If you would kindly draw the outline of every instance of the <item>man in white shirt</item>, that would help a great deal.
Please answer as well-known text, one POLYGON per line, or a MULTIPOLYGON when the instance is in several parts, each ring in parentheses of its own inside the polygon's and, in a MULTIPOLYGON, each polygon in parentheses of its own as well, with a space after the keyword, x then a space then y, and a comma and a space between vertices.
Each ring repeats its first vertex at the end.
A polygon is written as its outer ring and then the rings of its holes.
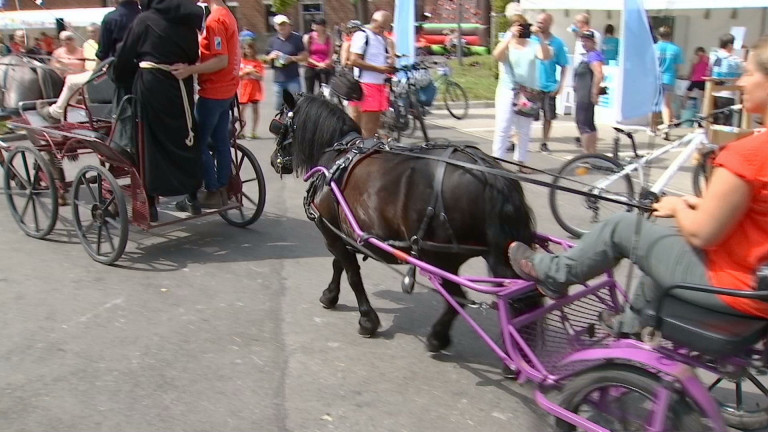
MULTIPOLYGON (((731 34, 723 34, 719 39, 719 50, 710 55, 710 70, 713 77, 717 70, 723 71, 724 68, 729 72, 735 72, 740 76, 743 69, 743 60, 734 54, 734 49, 735 37, 731 34)), ((733 91, 720 91, 712 93, 715 97, 715 109, 719 110, 730 106, 735 105, 738 93, 733 91)), ((713 116, 713 124, 732 126, 733 120, 733 112, 725 112, 713 116)))
POLYGON ((350 53, 350 62, 355 68, 355 74, 360 82, 363 90, 363 97, 361 101, 353 104, 358 105, 361 112, 360 119, 360 125, 364 138, 373 137, 378 131, 381 113, 389 109, 389 92, 385 82, 387 76, 395 71, 393 64, 393 54, 388 53, 388 39, 384 34, 390 27, 392 23, 392 17, 390 13, 380 10, 373 14, 370 24, 354 34, 351 42, 350 53))
POLYGON ((595 36, 596 50, 601 51, 602 39, 602 35, 590 26, 590 17, 587 13, 582 13, 575 16, 574 23, 568 29, 576 35, 577 35, 573 58, 573 65, 574 69, 579 65, 586 54, 581 38, 577 36, 586 31, 591 31, 595 36))

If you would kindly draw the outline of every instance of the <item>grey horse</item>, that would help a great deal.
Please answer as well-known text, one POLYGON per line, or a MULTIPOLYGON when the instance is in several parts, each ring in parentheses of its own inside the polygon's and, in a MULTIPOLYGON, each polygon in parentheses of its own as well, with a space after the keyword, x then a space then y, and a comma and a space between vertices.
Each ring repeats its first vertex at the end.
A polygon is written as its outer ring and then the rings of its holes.
POLYGON ((23 101, 33 101, 43 99, 57 98, 61 91, 64 83, 63 78, 41 60, 21 54, 10 54, 0 58, 0 110, 7 113, 17 113, 19 103, 23 101))

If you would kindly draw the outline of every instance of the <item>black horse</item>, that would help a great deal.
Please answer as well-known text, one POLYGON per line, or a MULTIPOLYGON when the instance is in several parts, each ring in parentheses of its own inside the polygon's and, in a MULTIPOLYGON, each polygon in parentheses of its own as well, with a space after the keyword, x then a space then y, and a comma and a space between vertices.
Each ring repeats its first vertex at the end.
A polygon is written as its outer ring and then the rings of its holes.
MULTIPOLYGON (((522 187, 518 181, 419 157, 419 155, 446 156, 455 160, 500 169, 500 164, 475 147, 436 145, 418 147, 413 153, 395 153, 375 147, 364 155, 358 155, 337 180, 362 230, 409 253, 415 252, 409 245, 419 243, 418 258, 455 275, 465 261, 478 255, 484 258, 494 276, 508 278, 516 276, 506 257, 507 246, 514 240, 531 245, 534 241, 534 224, 531 210, 526 204, 522 187), (428 217, 428 207, 434 210, 437 197, 440 209, 432 218, 428 217)), ((340 145, 340 141, 359 143, 360 128, 342 109, 317 96, 303 96, 296 102, 291 94, 286 94, 282 127, 269 127, 279 135, 272 165, 280 172, 280 165, 274 162, 291 160, 298 176, 317 166, 332 168, 339 160, 360 152, 360 147, 340 145)), ((334 257, 332 279, 320 298, 323 307, 334 308, 339 300, 341 276, 344 270, 357 299, 360 315, 359 334, 373 337, 380 325, 378 316, 370 304, 364 287, 356 254, 362 252, 348 241, 355 236, 330 189, 320 180, 310 191, 305 206, 325 238, 327 247, 334 257)), ((427 340, 430 352, 442 350, 450 344, 449 330, 457 312, 446 302, 446 308, 433 326, 427 340)), ((369 247, 367 253, 384 262, 397 264, 397 258, 369 247)), ((455 298, 466 299, 462 287, 444 280, 446 290, 455 298)))

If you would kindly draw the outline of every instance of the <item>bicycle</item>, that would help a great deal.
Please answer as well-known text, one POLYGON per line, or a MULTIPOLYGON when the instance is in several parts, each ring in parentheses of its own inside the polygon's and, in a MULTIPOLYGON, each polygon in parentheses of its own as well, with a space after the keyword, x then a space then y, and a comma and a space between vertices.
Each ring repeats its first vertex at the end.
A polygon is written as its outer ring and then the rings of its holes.
POLYGON ((458 120, 465 118, 467 116, 469 108, 469 102, 467 94, 462 86, 452 78, 452 70, 447 63, 438 64, 437 71, 437 76, 434 81, 438 89, 438 93, 442 94, 442 99, 446 109, 452 117, 458 120))
POLYGON ((399 111, 394 114, 398 120, 394 123, 399 124, 397 134, 398 143, 402 132, 406 132, 410 136, 414 135, 418 127, 421 131, 426 143, 430 141, 424 120, 424 116, 427 111, 426 107, 419 101, 418 95, 419 87, 416 81, 416 75, 426 69, 422 64, 416 63, 397 68, 396 75, 402 76, 402 79, 392 78, 390 86, 390 101, 391 109, 399 111), (413 123, 410 123, 409 117, 413 119, 413 123))
MULTIPOLYGON (((601 154, 585 154, 577 156, 565 163, 553 179, 553 185, 557 186, 566 180, 584 187, 585 191, 619 201, 632 202, 635 196, 632 174, 637 172, 637 181, 641 186, 637 199, 650 203, 655 202, 661 195, 675 174, 698 152, 699 157, 692 176, 694 190, 699 197, 706 186, 706 182, 711 172, 714 156, 719 147, 709 142, 704 124, 715 114, 738 109, 739 105, 716 111, 705 117, 700 115, 694 119, 697 129, 678 140, 660 148, 643 157, 638 154, 634 138, 629 134, 634 155, 630 163, 624 164, 618 158, 617 144, 614 142, 614 157, 601 154), (684 148, 681 152, 650 187, 646 187, 645 168, 654 160, 678 148, 684 148)), ((615 213, 632 211, 632 207, 612 203, 594 198, 577 198, 554 187, 550 190, 549 197, 550 206, 556 222, 567 232, 577 238, 588 232, 592 224, 597 223, 615 213), (579 212, 585 209, 587 210, 581 219, 579 212)), ((659 130, 655 135, 666 135, 669 129, 680 126, 683 122, 679 121, 659 130)))

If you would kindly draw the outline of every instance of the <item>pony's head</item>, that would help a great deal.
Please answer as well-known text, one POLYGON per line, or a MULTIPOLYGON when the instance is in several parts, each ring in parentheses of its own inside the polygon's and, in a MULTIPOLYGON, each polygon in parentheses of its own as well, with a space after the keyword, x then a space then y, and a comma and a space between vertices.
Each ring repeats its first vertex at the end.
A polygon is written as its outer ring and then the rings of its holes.
POLYGON ((308 95, 300 95, 297 100, 289 91, 283 91, 283 97, 284 105, 270 125, 270 132, 276 135, 276 148, 271 157, 271 164, 277 173, 290 173, 295 171, 297 175, 303 174, 317 166, 326 149, 331 147, 346 135, 352 132, 361 133, 359 126, 345 113, 343 109, 318 96, 308 95))

